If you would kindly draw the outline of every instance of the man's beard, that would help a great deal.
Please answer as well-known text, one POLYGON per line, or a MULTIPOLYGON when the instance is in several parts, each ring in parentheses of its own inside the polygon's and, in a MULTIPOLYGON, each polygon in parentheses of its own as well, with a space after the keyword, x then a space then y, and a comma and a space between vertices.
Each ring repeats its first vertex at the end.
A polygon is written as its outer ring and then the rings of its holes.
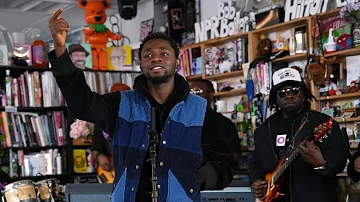
POLYGON ((155 84, 159 84, 166 83, 169 79, 170 77, 166 74, 162 76, 156 76, 154 77, 150 76, 147 78, 151 83, 155 84))
POLYGON ((146 78, 153 84, 161 84, 165 83, 170 80, 171 76, 168 72, 164 72, 164 75, 160 76, 152 76, 148 73, 149 74, 145 74, 146 78))
POLYGON ((85 61, 79 60, 78 60, 74 62, 74 64, 77 68, 81 69, 85 69, 85 61))

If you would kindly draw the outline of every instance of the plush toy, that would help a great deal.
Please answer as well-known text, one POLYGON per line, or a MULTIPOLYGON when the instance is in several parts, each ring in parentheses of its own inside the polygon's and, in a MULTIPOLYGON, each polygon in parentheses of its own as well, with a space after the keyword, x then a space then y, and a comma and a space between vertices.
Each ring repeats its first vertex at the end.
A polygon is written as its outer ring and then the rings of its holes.
POLYGON ((94 70, 108 70, 108 59, 106 50, 106 45, 109 37, 113 40, 119 40, 122 38, 121 35, 115 34, 110 31, 104 24, 106 21, 107 16, 106 15, 105 10, 111 6, 109 0, 90 1, 84 0, 78 0, 78 6, 85 10, 85 20, 89 27, 88 29, 84 29, 83 33, 85 36, 85 42, 91 44, 92 56, 92 64, 94 70))
POLYGON ((350 84, 350 93, 355 93, 359 90, 358 89, 356 81, 352 81, 350 84))
POLYGON ((330 79, 330 75, 332 72, 332 63, 333 65, 336 61, 337 60, 336 57, 327 58, 323 57, 316 57, 316 62, 314 63, 309 64, 306 68, 307 71, 309 75, 311 75, 312 78, 314 82, 317 86, 321 86, 324 85, 325 81, 329 81, 330 79))
POLYGON ((272 50, 272 44, 270 39, 264 34, 260 34, 259 38, 260 40, 259 44, 257 48, 257 56, 258 58, 262 56, 267 53, 270 53, 272 50))

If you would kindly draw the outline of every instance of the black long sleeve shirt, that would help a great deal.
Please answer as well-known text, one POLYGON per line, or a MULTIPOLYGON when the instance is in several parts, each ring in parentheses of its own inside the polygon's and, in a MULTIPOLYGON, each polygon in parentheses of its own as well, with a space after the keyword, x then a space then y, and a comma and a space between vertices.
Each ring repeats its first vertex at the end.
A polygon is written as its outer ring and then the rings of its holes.
MULTIPOLYGON (((92 92, 86 82, 85 77, 82 71, 74 66, 67 51, 61 56, 57 58, 54 51, 49 53, 49 58, 52 65, 52 70, 57 83, 64 97, 71 112, 79 119, 94 123, 111 136, 113 135, 121 98, 120 91, 102 95, 92 92)), ((233 158, 230 150, 224 152, 224 148, 229 148, 224 139, 219 133, 219 129, 214 112, 207 108, 202 131, 202 138, 201 142, 203 150, 203 161, 197 173, 202 189, 222 189, 229 185, 237 169, 237 163, 233 158)), ((148 98, 151 105, 157 107, 159 111, 157 123, 157 131, 161 131, 163 127, 163 123, 161 120, 165 121, 169 113, 178 100, 181 95, 188 93, 189 88, 185 80, 176 74, 175 81, 175 88, 173 93, 165 104, 161 105, 154 100, 147 92, 146 83, 140 81, 146 78, 142 75, 138 77, 135 81, 134 89, 142 93, 148 98)), ((136 201, 150 201, 150 196, 148 193, 151 189, 151 171, 150 162, 145 160, 141 170, 140 178, 137 193, 136 201)))

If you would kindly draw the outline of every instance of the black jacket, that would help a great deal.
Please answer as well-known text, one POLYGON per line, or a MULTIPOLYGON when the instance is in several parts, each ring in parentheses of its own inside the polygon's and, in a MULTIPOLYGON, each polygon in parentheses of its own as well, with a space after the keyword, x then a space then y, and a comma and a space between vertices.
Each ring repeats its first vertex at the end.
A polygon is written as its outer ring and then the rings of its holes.
POLYGON ((348 175, 349 176, 351 177, 353 181, 357 182, 360 181, 360 173, 356 172, 354 169, 354 163, 356 158, 359 157, 360 157, 360 143, 359 145, 356 152, 349 158, 349 162, 347 167, 347 171, 348 175))
MULTIPOLYGON (((342 172, 346 164, 347 158, 347 152, 346 145, 349 142, 345 142, 339 127, 338 123, 334 121, 331 132, 328 136, 322 143, 318 142, 316 143, 321 150, 323 155, 327 162, 326 169, 320 172, 315 170, 313 166, 305 161, 299 155, 285 173, 285 182, 283 189, 285 196, 283 201, 302 202, 312 201, 321 202, 333 202, 337 201, 337 179, 336 174, 342 172)), ((325 122, 331 117, 315 111, 304 111, 297 116, 292 122, 286 124, 281 112, 277 112, 266 120, 260 127, 256 129, 254 136, 255 140, 255 150, 252 154, 249 163, 250 184, 256 180, 260 179, 264 180, 267 172, 273 172, 279 160, 278 151, 276 144, 276 138, 279 133, 283 134, 283 128, 289 127, 288 137, 290 144, 293 138, 295 148, 306 136, 310 137, 314 128, 320 124, 325 122), (294 139, 293 136, 300 126, 305 116, 308 121, 294 139)), ((292 151, 288 150, 286 154, 289 155, 292 151)))
MULTIPOLYGON (((117 92, 101 95, 91 91, 86 82, 83 72, 74 66, 67 51, 57 59, 54 51, 49 53, 49 58, 52 65, 52 71, 59 87, 72 113, 79 119, 94 123, 111 136, 113 134, 118 113, 121 96, 120 92, 117 92)), ((222 189, 229 185, 237 169, 237 164, 232 157, 231 151, 224 152, 217 152, 225 147, 228 148, 223 137, 219 135, 219 131, 214 112, 209 107, 205 115, 202 133, 203 162, 198 171, 199 183, 203 189, 222 189)), ((190 91, 187 83, 180 75, 176 74, 175 79, 175 88, 166 103, 162 104, 157 103, 154 98, 152 98, 148 92, 146 79, 143 75, 137 76, 133 89, 147 97, 151 105, 157 108, 157 131, 161 131, 170 111, 176 103, 186 98, 190 91)), ((145 160, 141 170, 140 178, 137 193, 136 201, 151 201, 148 192, 151 191, 151 170, 150 161, 145 160)))
POLYGON ((103 132, 101 128, 95 125, 94 127, 94 131, 92 137, 92 143, 90 149, 92 151, 96 151, 100 153, 98 154, 102 154, 108 157, 110 157, 112 154, 111 145, 111 141, 108 140, 104 138, 103 132))

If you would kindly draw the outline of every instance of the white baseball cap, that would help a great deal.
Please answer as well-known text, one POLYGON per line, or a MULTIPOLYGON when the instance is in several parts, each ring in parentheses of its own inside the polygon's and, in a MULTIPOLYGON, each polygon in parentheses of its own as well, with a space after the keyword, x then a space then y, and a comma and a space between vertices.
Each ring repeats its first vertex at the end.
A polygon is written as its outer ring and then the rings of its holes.
POLYGON ((273 77, 273 87, 279 86, 281 84, 285 82, 289 82, 302 83, 302 79, 300 74, 298 70, 291 68, 283 68, 274 72, 273 77))

